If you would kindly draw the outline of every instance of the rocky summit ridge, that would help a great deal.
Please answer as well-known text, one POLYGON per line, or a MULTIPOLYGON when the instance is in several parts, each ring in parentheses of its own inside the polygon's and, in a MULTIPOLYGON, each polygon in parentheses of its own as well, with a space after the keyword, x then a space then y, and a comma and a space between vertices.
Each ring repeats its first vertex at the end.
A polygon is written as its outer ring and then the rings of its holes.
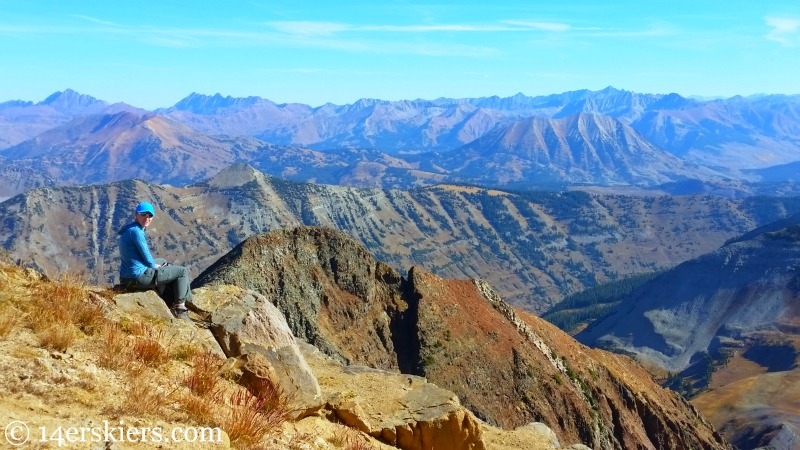
POLYGON ((407 278, 375 258, 361 245, 342 232, 322 227, 301 227, 271 232, 247 239, 197 277, 192 284, 195 290, 233 284, 263 294, 283 312, 293 333, 340 363, 362 365, 382 370, 419 376, 456 394, 464 406, 484 422, 510 430, 534 422, 542 422, 554 431, 560 442, 584 444, 596 448, 728 448, 726 444, 705 419, 675 393, 658 386, 647 372, 625 357, 583 347, 566 334, 535 316, 514 309, 497 296, 489 285, 480 280, 446 280, 417 267, 409 268, 407 278))

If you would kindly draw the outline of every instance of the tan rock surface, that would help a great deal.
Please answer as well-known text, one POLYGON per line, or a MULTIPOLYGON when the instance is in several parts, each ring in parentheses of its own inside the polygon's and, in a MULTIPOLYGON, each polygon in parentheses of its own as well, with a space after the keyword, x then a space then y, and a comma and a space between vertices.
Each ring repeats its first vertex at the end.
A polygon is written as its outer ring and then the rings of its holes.
POLYGON ((476 418, 462 407, 453 393, 427 382, 424 378, 373 369, 362 366, 343 366, 324 355, 312 346, 305 344, 300 347, 321 384, 323 395, 328 399, 328 413, 342 423, 404 449, 476 449, 499 450, 545 450, 560 448, 554 432, 542 424, 532 425, 509 431, 490 426, 476 418))
POLYGON ((299 350, 283 314, 261 294, 229 285, 195 289, 193 301, 186 305, 203 317, 212 334, 221 345, 226 357, 240 358, 237 368, 242 370, 241 382, 252 389, 259 389, 261 380, 270 380, 270 384, 277 384, 292 401, 299 416, 306 415, 322 406, 319 386, 299 350))

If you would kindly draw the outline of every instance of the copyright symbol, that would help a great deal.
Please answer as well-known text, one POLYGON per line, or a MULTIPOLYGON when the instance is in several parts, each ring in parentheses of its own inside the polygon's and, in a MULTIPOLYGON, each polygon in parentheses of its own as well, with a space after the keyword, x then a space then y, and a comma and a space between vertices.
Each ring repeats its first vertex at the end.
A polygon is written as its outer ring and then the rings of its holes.
POLYGON ((25 444, 29 438, 30 432, 28 427, 25 422, 19 421, 11 421, 5 428, 5 437, 8 443, 14 446, 19 446, 25 444))

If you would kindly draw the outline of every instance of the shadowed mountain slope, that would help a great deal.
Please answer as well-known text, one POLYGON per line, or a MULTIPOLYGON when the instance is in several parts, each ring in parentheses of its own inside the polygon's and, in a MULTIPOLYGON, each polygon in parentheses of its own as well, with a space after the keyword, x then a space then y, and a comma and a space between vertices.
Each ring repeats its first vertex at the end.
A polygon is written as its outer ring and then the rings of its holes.
POLYGON ((796 215, 763 227, 731 241, 716 251, 684 263, 643 285, 602 318, 577 335, 577 339, 589 345, 610 348, 635 355, 637 359, 670 372, 665 383, 693 397, 693 402, 733 444, 740 448, 760 448, 795 449, 800 441, 800 372, 800 215, 796 215))
POLYGON ((536 420, 554 429, 563 443, 581 442, 596 448, 729 448, 713 428, 676 394, 658 386, 645 371, 626 358, 588 349, 540 319, 514 310, 497 296, 485 282, 478 280, 447 280, 413 267, 406 278, 371 256, 365 248, 341 232, 324 228, 302 228, 279 230, 247 239, 194 280, 193 287, 235 283, 263 294, 283 311, 293 332, 340 360, 424 376, 429 380, 458 394, 463 404, 485 420, 510 428, 536 420))
POLYGON ((679 108, 652 109, 631 124, 653 143, 687 160, 710 167, 739 169, 746 168, 761 168, 796 161, 800 134, 800 96, 769 95, 748 97, 737 96, 728 99, 705 102, 694 102, 679 108))
POLYGON ((641 359, 653 362, 669 371, 679 371, 688 367, 696 355, 720 344, 720 340, 731 339, 738 340, 763 330, 795 330, 800 322, 800 309, 797 302, 800 297, 800 215, 796 214, 784 222, 785 227, 777 231, 763 232, 747 240, 730 243, 713 252, 686 262, 644 284, 618 305, 613 312, 591 325, 575 337, 588 345, 618 348, 635 353, 641 359))

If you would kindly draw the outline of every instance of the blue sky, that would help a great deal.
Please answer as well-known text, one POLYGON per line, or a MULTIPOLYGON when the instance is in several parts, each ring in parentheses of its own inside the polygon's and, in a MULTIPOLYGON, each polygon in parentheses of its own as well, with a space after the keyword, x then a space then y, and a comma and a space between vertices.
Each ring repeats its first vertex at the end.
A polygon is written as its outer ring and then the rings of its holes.
POLYGON ((608 86, 639 92, 710 96, 748 95, 758 93, 800 94, 800 1, 746 0, 532 1, 365 1, 357 0, 191 1, 0 0, 0 102, 11 100, 41 101, 52 93, 69 88, 109 102, 123 102, 149 109, 168 107, 193 92, 239 97, 258 96, 280 103, 297 102, 317 106, 325 103, 346 104, 365 97, 389 100, 448 97, 543 95, 581 89, 598 90, 608 86))

